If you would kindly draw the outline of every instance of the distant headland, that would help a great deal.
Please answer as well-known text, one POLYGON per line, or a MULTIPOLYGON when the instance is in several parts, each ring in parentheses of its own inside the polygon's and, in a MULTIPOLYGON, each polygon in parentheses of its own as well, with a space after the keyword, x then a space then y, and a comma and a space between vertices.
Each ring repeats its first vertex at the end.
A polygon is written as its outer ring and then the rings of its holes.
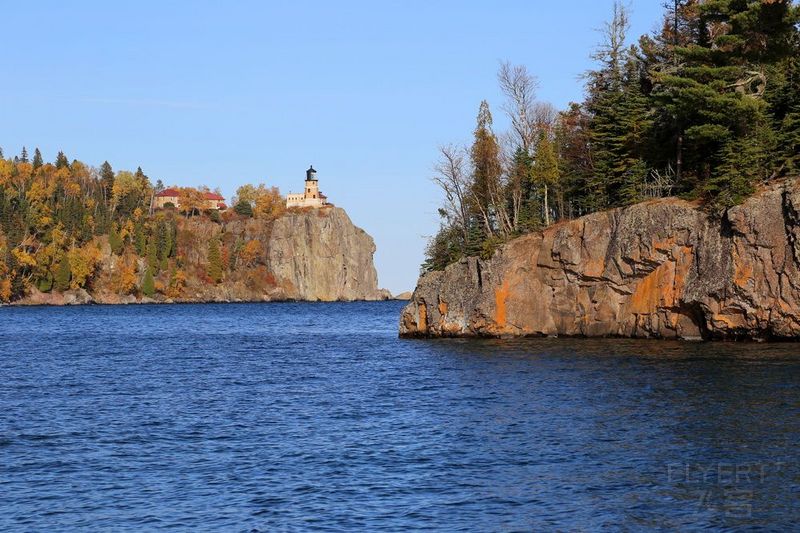
POLYGON ((353 225, 345 211, 328 202, 320 190, 313 166, 307 171, 304 192, 283 198, 277 188, 261 184, 240 186, 229 207, 222 194, 207 187, 165 187, 159 179, 154 185, 141 169, 115 172, 107 161, 97 169, 59 153, 54 163, 45 162, 37 148, 31 158, 24 147, 20 155, 10 158, 0 157, 0 302, 21 304, 144 303, 167 302, 232 302, 290 300, 329 301, 377 300, 390 298, 388 291, 379 289, 373 258, 375 243, 365 231, 353 225))

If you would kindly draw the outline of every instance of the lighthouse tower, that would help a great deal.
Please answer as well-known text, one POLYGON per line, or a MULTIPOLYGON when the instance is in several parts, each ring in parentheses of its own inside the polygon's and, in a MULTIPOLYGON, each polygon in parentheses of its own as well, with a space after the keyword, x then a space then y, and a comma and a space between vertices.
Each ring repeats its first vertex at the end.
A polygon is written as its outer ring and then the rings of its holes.
POLYGON ((297 207, 304 207, 319 208, 323 206, 327 203, 327 197, 320 192, 318 182, 316 175, 316 171, 311 165, 306 172, 306 177, 304 191, 302 194, 296 193, 287 193, 286 208, 297 207))

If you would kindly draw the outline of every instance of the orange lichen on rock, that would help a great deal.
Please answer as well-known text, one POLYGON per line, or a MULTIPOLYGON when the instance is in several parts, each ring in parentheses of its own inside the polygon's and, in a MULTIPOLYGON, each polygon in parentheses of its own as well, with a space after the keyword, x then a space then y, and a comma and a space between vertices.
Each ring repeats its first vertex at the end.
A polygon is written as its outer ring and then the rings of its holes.
POLYGON ((505 328, 507 320, 506 315, 506 302, 509 295, 509 281, 505 279, 499 288, 495 289, 495 323, 498 328, 505 328))
POLYGON ((438 307, 439 312, 443 320, 446 315, 447 315, 448 311, 448 304, 444 301, 440 301, 438 307))
POLYGON ((418 306, 418 311, 419 319, 417 325, 418 331, 423 332, 427 331, 427 309, 426 305, 424 301, 421 301, 418 306))
POLYGON ((630 312, 637 314, 648 314, 656 312, 659 306, 665 303, 671 304, 675 299, 673 282, 674 278, 675 266, 673 262, 666 262, 661 265, 643 279, 639 284, 635 291, 630 298, 630 312))
POLYGON ((753 268, 752 264, 741 260, 739 253, 734 248, 733 255, 733 259, 735 271, 733 280, 736 285, 741 288, 745 288, 753 276, 753 268))

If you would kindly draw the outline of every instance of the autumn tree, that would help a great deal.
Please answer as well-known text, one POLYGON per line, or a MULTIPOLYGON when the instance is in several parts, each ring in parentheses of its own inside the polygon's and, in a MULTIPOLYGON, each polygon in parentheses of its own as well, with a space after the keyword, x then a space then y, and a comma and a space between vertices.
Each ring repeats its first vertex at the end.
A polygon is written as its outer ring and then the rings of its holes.
POLYGON ((470 150, 470 156, 473 177, 470 188, 471 206, 473 213, 482 225, 482 237, 487 238, 493 237, 496 232, 506 229, 505 210, 503 205, 500 180, 502 172, 500 160, 500 149, 497 138, 492 129, 493 120, 488 103, 484 100, 480 104, 476 127, 474 131, 474 140, 470 150))
POLYGON ((246 184, 238 188, 234 199, 234 203, 236 212, 247 217, 248 208, 245 204, 249 205, 252 215, 256 218, 271 220, 279 217, 285 210, 285 201, 281 195, 278 187, 268 187, 262 183, 255 186, 250 184, 246 184))

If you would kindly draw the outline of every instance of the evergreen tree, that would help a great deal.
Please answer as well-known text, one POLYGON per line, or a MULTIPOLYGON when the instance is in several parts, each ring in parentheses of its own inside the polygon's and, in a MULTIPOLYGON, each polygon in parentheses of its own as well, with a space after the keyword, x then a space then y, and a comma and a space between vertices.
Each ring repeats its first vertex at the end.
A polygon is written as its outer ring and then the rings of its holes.
POLYGON ((152 236, 148 239, 147 250, 147 259, 150 271, 151 271, 157 274, 160 262, 158 257, 158 253, 156 240, 152 236))
POLYGON ((100 177, 104 193, 104 196, 107 204, 110 205, 113 195, 113 190, 115 178, 114 171, 108 161, 104 161, 100 168, 100 177))
POLYGON ((169 252, 168 257, 175 257, 177 253, 178 243, 178 231, 177 224, 176 220, 172 219, 169 224, 168 241, 169 247, 168 245, 169 252))
POLYGON ((738 0, 707 0, 693 3, 694 11, 689 23, 691 40, 686 46, 675 46, 676 68, 654 72, 654 95, 661 110, 659 130, 673 132, 676 165, 681 188, 685 191, 692 189, 735 198, 752 189, 753 183, 746 186, 738 179, 730 183, 735 190, 725 193, 726 156, 732 154, 730 146, 741 146, 743 139, 752 138, 755 129, 768 120, 764 96, 768 83, 765 70, 791 53, 792 36, 796 33, 796 12, 789 1, 753 2, 738 0))
POLYGON ((43 159, 40 151, 38 147, 36 149, 35 147, 34 155, 32 163, 33 169, 35 170, 39 168, 43 165, 43 159))
POLYGON ((55 288, 59 291, 65 291, 69 289, 71 277, 71 270, 69 261, 65 254, 55 271, 54 284, 55 288))
POLYGON ((135 222, 134 227, 134 246, 137 254, 141 257, 145 256, 147 249, 147 242, 144 224, 141 219, 135 222))
POLYGON ((519 208, 518 220, 516 226, 522 233, 532 231, 539 227, 540 223, 540 218, 538 215, 538 195, 532 179, 533 158, 522 147, 518 147, 515 151, 510 172, 514 183, 519 183, 522 189, 521 198, 521 204, 519 208))
POLYGON ((53 287, 54 283, 54 278, 51 272, 47 271, 37 282, 37 289, 41 292, 47 293, 51 291, 53 287))
POLYGON ((238 214, 242 216, 251 217, 253 216, 253 211, 252 206, 250 202, 245 200, 240 200, 234 207, 234 211, 238 214))
POLYGON ((151 297, 155 294, 155 285, 153 273, 151 268, 147 268, 142 283, 142 292, 144 296, 151 297))
POLYGON ((120 255, 123 250, 124 244, 121 237, 116 223, 112 223, 109 233, 109 243, 112 253, 116 255, 120 255))
POLYGON ((156 225, 156 239, 157 257, 161 260, 168 258, 170 250, 169 249, 171 245, 169 228, 163 219, 159 219, 156 225))
POLYGON ((19 162, 23 163, 27 163, 29 162, 28 158, 28 154, 27 150, 25 146, 23 146, 22 149, 19 159, 19 162))
POLYGON ((487 237, 493 235, 495 228, 495 217, 497 213, 497 195, 499 191, 499 180, 502 172, 502 168, 499 160, 500 148, 496 137, 492 130, 493 119, 488 104, 485 100, 480 104, 476 127, 474 133, 474 140, 471 148, 470 155, 473 168, 473 177, 471 195, 473 212, 483 223, 483 232, 487 237))
POLYGON ((59 151, 56 158, 55 164, 56 168, 60 169, 65 168, 69 168, 69 162, 63 151, 59 151))
POLYGON ((222 260, 218 240, 214 238, 209 242, 208 257, 208 264, 207 273, 214 283, 219 283, 222 279, 223 275, 222 264, 222 260))
POLYGON ((588 74, 587 108, 590 114, 590 135, 592 151, 593 173, 588 184, 593 196, 591 210, 631 203, 638 200, 639 192, 647 172, 642 157, 652 124, 649 114, 649 102, 643 91, 645 72, 636 47, 625 47, 626 34, 629 27, 627 11, 620 3, 615 3, 613 18, 605 27, 605 41, 593 57, 600 63, 601 68, 588 74))

